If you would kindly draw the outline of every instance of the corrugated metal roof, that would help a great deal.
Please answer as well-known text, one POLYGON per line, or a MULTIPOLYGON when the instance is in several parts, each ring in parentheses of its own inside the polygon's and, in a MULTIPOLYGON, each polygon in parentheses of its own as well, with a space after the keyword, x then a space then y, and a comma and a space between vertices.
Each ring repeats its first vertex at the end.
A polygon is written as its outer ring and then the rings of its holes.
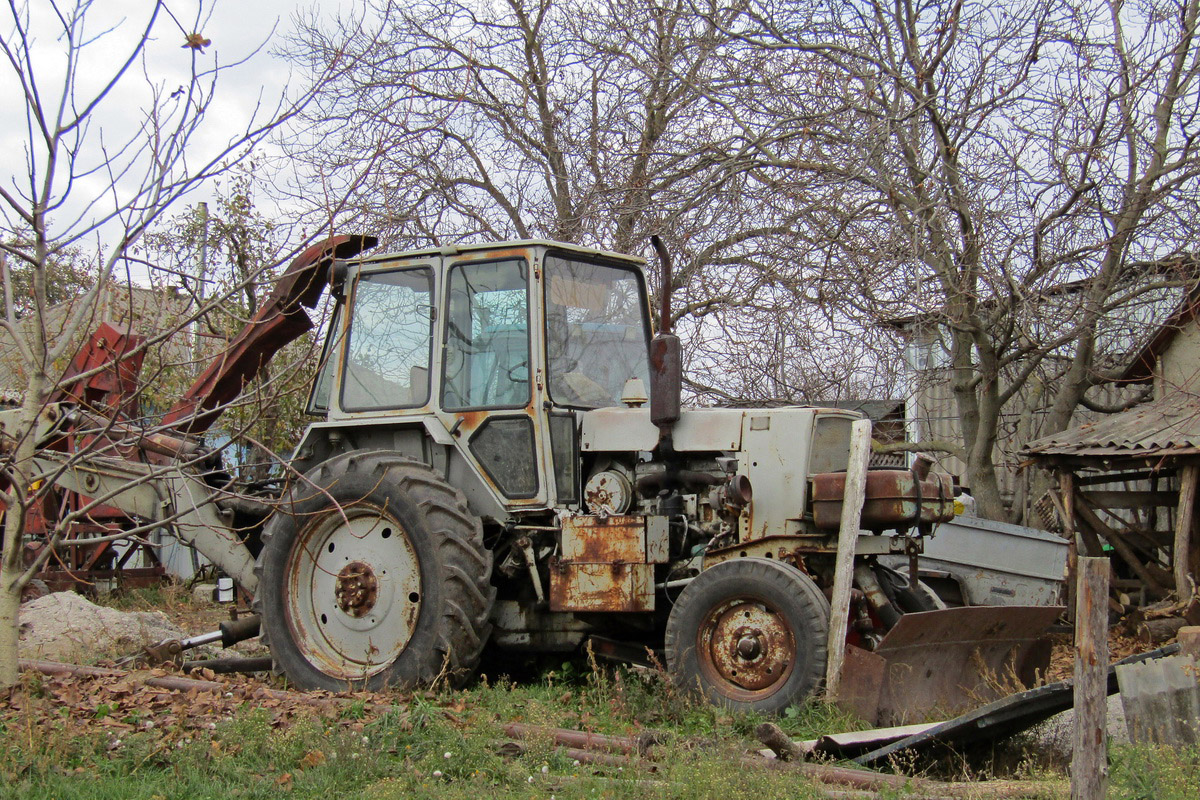
POLYGON ((1030 456, 1134 456, 1177 455, 1200 452, 1200 398, 1187 392, 1175 391, 1163 398, 1070 430, 1040 438, 1029 443, 1021 451, 1030 456))

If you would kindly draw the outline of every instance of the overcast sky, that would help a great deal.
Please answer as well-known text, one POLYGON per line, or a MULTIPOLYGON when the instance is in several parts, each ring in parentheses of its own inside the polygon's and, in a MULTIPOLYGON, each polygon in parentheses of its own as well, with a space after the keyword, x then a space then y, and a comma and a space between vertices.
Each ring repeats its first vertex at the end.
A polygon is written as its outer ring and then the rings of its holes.
MULTIPOLYGON (((83 160, 90 168, 106 163, 102 142, 110 152, 134 136, 140 110, 148 106, 150 82, 159 86, 168 94, 187 84, 192 52, 183 45, 193 29, 212 41, 199 58, 201 66, 226 65, 249 57, 248 63, 224 74, 218 84, 215 99, 189 151, 191 164, 214 156, 241 132, 259 102, 269 113, 290 81, 288 66, 272 54, 293 26, 292 16, 298 8, 314 6, 331 15, 354 0, 324 0, 300 3, 285 0, 208 0, 202 4, 197 0, 167 0, 166 4, 179 26, 168 15, 160 15, 142 61, 131 69, 99 111, 83 145, 83 160)), ((88 34, 100 37, 84 49, 77 103, 88 100, 111 76, 144 31, 154 4, 146 0, 94 0, 88 14, 88 34)), ((0 63, 0 147, 5 155, 0 161, 0 177, 6 189, 28 193, 27 153, 30 139, 25 122, 23 97, 10 65, 0 63)), ((35 66, 43 92, 52 95, 54 104, 59 94, 67 47, 54 20, 50 0, 31 0, 35 66)), ((59 225, 88 212, 85 204, 104 192, 109 180, 99 173, 78 182, 66 210, 55 217, 59 225)), ((14 28, 8 8, 0 13, 0 33, 11 44, 14 28)), ((211 196, 211 188, 204 188, 184 199, 170 214, 211 196)), ((56 0, 60 7, 72 7, 75 0, 56 0)))

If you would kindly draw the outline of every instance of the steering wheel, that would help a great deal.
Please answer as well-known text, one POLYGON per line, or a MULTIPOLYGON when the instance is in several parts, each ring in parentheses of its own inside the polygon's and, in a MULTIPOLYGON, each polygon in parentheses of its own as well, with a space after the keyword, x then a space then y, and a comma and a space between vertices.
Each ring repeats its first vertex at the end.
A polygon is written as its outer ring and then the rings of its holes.
POLYGON ((506 374, 511 383, 518 384, 528 383, 529 379, 529 369, 528 360, 524 360, 507 369, 506 374), (524 375, 519 377, 518 372, 523 369, 524 375))

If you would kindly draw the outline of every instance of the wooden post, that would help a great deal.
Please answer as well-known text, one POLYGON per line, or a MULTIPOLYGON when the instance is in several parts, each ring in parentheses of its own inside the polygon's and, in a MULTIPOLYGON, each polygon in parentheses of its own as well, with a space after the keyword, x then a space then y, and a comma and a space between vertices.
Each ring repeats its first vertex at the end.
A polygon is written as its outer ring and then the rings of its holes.
POLYGON ((842 667, 844 660, 856 547, 859 534, 862 508, 865 497, 866 476, 871 450, 871 424, 869 420, 857 420, 852 424, 849 459, 841 515, 832 594, 830 624, 827 650, 826 695, 831 698, 835 697, 839 688, 842 667))
POLYGON ((1071 800, 1104 800, 1108 777, 1106 739, 1107 678, 1108 659, 1108 596, 1111 564, 1107 558, 1081 557, 1078 561, 1078 574, 1076 596, 1074 688, 1074 729, 1071 774, 1071 800))
POLYGON ((1075 501, 1073 474, 1062 469, 1058 474, 1059 489, 1063 511, 1063 533, 1068 542, 1068 550, 1066 584, 1067 588, 1067 614, 1069 620, 1074 621, 1075 607, 1078 549, 1074 511, 1075 501))
POLYGON ((1177 598, 1185 604, 1191 600, 1191 585, 1189 577, 1189 550, 1197 488, 1197 479, 1200 469, 1195 463, 1189 463, 1181 470, 1180 487, 1172 560, 1177 598))

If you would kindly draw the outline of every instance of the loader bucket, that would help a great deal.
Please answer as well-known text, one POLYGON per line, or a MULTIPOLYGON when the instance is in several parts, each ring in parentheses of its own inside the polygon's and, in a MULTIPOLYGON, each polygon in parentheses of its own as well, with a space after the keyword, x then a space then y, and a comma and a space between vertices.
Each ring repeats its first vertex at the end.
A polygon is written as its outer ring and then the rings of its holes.
POLYGON ((837 701, 875 724, 898 725, 952 716, 1005 695, 1033 686, 1048 666, 1051 646, 1044 634, 1064 610, 1062 606, 978 606, 905 614, 872 652, 848 644, 837 701))

